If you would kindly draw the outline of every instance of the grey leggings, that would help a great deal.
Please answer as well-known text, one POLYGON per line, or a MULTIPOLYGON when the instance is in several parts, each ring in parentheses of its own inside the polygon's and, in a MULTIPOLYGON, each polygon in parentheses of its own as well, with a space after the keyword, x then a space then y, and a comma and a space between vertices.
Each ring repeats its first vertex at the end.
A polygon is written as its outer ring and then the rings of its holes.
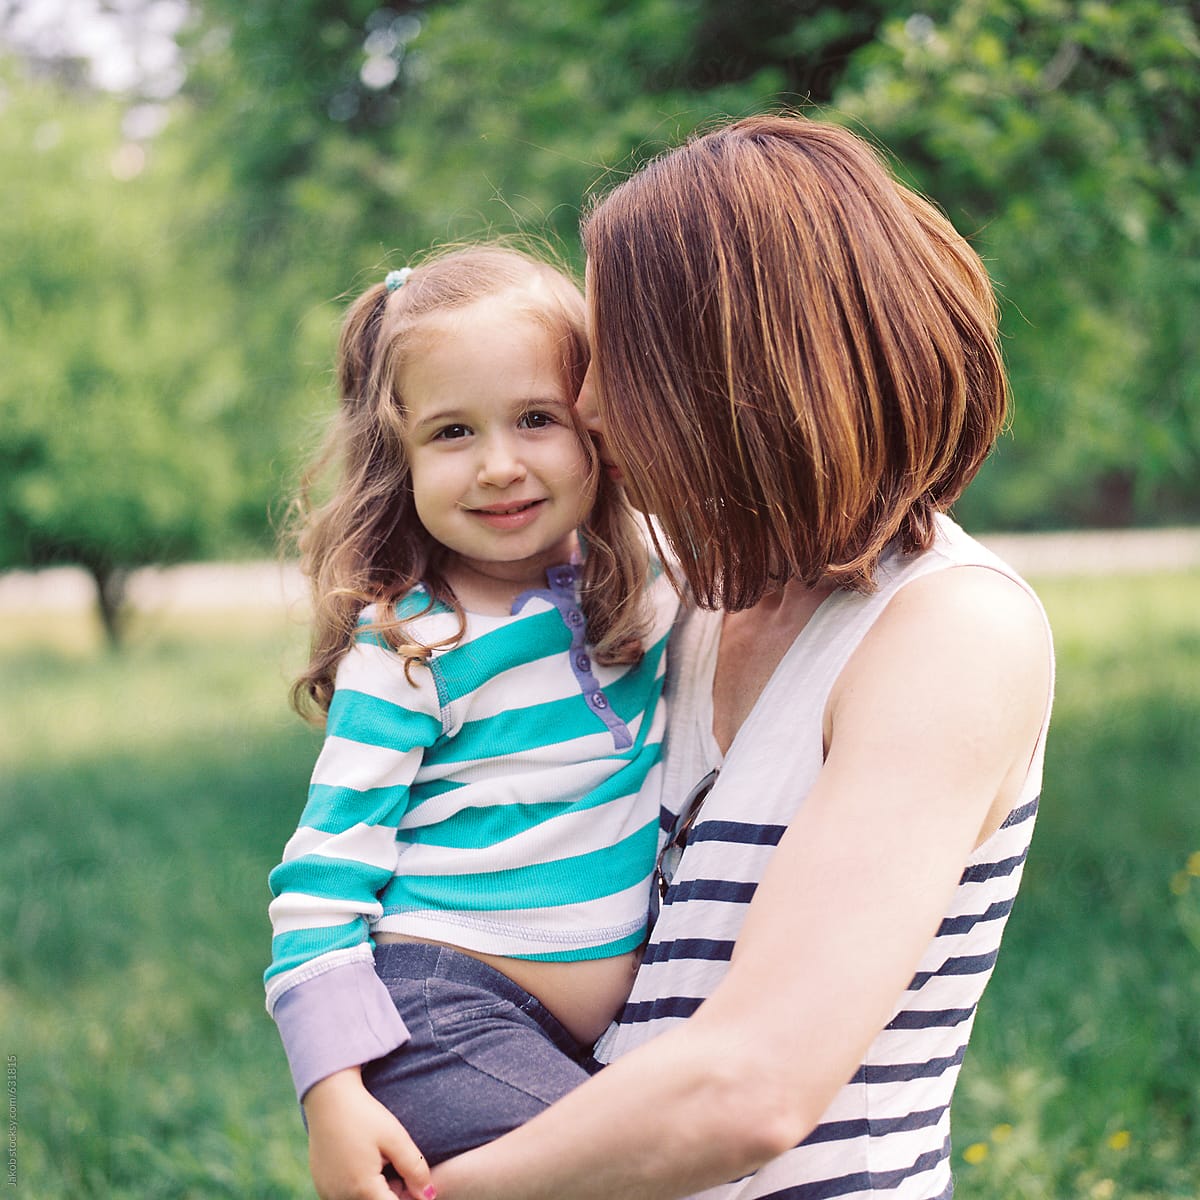
POLYGON ((583 1081, 597 1068, 589 1054, 538 1000, 500 973, 471 956, 444 947, 413 943, 390 943, 375 948, 375 965, 411 1035, 411 1040, 387 1056, 364 1065, 363 1078, 368 1090, 398 1117, 431 1165, 494 1139, 531 1118, 583 1081))

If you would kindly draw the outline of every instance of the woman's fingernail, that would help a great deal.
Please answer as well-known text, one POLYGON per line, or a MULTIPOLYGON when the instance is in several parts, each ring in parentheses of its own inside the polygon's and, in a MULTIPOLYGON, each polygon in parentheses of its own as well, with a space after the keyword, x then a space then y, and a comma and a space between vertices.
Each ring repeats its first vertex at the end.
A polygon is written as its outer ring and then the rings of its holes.
POLYGON ((422 1195, 425 1200, 436 1200, 437 1194, 436 1188, 432 1185, 429 1185, 423 1190, 422 1195))

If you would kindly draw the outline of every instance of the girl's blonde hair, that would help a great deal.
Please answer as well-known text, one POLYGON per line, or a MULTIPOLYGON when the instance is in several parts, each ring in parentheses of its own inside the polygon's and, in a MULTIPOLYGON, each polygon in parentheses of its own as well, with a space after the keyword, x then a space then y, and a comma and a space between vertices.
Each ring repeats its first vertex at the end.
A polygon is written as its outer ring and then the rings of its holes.
POLYGON ((656 515, 698 602, 707 607, 746 608, 785 579, 871 590, 879 557, 892 542, 907 552, 928 547, 934 535, 933 515, 953 503, 981 465, 1004 422, 1007 387, 997 340, 997 311, 991 284, 979 257, 934 206, 898 182, 869 145, 846 129, 789 114, 747 118, 711 131, 662 156, 596 203, 582 226, 591 284, 593 375, 609 442, 639 492, 639 506, 656 515))
MULTIPOLYGON (((440 573, 441 547, 425 530, 415 512, 409 466, 403 445, 406 411, 400 384, 403 365, 421 350, 420 328, 427 317, 501 294, 510 295, 514 318, 527 317, 544 324, 557 351, 566 394, 576 397, 589 363, 584 301, 578 286, 559 269, 506 245, 482 245, 437 252, 412 269, 402 287, 390 292, 382 281, 355 299, 344 319, 337 354, 338 409, 325 443, 302 478, 292 508, 291 536, 299 546, 302 568, 310 582, 314 615, 309 664, 292 686, 292 705, 305 716, 328 711, 337 665, 353 641, 361 609, 372 603, 378 607, 373 630, 409 661, 426 658, 431 650, 458 643, 465 631, 465 613, 440 573), (459 616, 458 633, 430 648, 416 643, 395 611, 395 603, 419 583, 428 588, 431 609, 440 600, 459 616), (315 499, 319 487, 332 474, 332 489, 324 500, 315 499)), ((648 569, 645 538, 619 489, 600 471, 592 443, 578 423, 575 428, 588 455, 597 500, 580 533, 585 552, 580 595, 595 659, 601 662, 629 662, 640 656, 643 621, 642 597, 648 569)))

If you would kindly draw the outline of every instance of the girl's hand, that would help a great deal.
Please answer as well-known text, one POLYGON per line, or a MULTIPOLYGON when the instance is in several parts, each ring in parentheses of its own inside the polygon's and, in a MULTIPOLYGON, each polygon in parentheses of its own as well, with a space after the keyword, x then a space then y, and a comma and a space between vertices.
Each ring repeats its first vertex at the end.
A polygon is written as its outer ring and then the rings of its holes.
POLYGON ((362 1084, 360 1068, 350 1068, 323 1079, 306 1092, 303 1102, 308 1124, 310 1168, 316 1190, 321 1200, 389 1200, 396 1196, 419 1200, 435 1200, 429 1166, 403 1126, 362 1084), (390 1164, 401 1179, 385 1179, 383 1171, 390 1164))

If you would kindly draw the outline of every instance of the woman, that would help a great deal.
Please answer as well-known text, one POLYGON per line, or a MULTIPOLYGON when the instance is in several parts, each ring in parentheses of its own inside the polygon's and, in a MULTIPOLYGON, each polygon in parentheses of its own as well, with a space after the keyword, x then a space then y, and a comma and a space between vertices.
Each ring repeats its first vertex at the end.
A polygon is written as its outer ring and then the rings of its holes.
POLYGON ((667 786, 680 815, 662 858, 662 905, 629 1003, 597 1053, 611 1065, 517 1131, 434 1170, 441 1200, 598 1198, 890 1196, 930 1200, 950 1195, 949 1102, 970 1029, 1021 874, 1036 809, 1053 677, 1048 629, 1039 602, 1013 573, 941 515, 976 473, 1002 425, 1006 395, 991 288, 981 262, 933 207, 894 181, 862 140, 839 128, 791 117, 756 117, 712 131, 651 164, 599 203, 585 222, 593 364, 579 402, 609 465, 659 525, 697 606, 676 636, 667 786))

